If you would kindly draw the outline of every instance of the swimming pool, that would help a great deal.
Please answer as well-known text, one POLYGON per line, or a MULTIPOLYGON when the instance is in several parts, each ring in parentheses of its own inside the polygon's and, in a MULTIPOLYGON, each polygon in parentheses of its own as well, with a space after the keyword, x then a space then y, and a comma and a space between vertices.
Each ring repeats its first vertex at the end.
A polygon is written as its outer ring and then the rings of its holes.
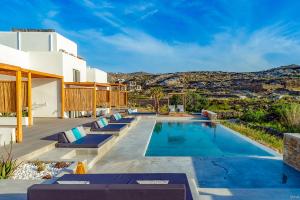
POLYGON ((276 154, 272 151, 257 144, 235 132, 219 124, 214 124, 210 122, 199 122, 195 121, 187 122, 180 122, 164 121, 162 122, 157 122, 154 128, 145 156, 198 156, 211 157, 234 156, 275 156, 276 154))

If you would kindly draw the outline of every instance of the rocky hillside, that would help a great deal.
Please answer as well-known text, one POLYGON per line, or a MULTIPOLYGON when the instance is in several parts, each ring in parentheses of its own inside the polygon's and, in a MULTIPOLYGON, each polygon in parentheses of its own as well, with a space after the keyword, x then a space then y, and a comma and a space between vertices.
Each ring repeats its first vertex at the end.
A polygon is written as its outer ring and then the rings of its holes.
POLYGON ((155 86, 161 86, 168 90, 196 89, 213 92, 237 91, 244 90, 254 92, 282 91, 295 91, 300 90, 300 65, 287 65, 263 71, 255 72, 240 73, 236 72, 208 71, 179 72, 171 73, 154 74, 142 72, 128 73, 109 73, 109 81, 114 82, 121 80, 126 82, 130 81, 134 81, 145 89, 155 86))

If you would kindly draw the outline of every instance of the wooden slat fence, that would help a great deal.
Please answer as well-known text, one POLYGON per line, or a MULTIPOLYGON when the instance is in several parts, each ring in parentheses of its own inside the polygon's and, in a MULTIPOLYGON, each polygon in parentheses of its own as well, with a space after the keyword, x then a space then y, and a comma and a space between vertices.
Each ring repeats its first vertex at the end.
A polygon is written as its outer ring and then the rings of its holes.
POLYGON ((98 106, 108 107, 109 105, 109 101, 110 91, 108 90, 97 90, 96 103, 97 107, 98 106))
POLYGON ((92 111, 93 109, 93 89, 91 88, 65 88, 65 111, 92 111))
POLYGON ((111 91, 111 106, 113 107, 117 107, 119 103, 118 96, 119 96, 119 92, 117 91, 111 91))
POLYGON ((120 93, 120 106, 126 106, 126 92, 122 91, 120 93))
MULTIPOLYGON (((16 112, 16 82, 14 81, 0 81, 0 112, 5 113, 16 112)), ((22 82, 22 107, 24 108, 28 106, 27 99, 27 82, 22 82)))

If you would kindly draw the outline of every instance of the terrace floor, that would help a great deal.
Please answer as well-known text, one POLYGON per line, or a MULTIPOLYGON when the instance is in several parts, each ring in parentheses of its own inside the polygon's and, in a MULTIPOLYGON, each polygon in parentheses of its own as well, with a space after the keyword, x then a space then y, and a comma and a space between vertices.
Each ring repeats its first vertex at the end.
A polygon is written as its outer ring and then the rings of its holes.
MULTIPOLYGON (((23 143, 17 143, 13 144, 13 149, 14 157, 21 159, 26 159, 26 155, 34 153, 37 155, 54 147, 56 138, 52 137, 56 133, 70 129, 79 125, 91 122, 96 119, 90 118, 74 118, 70 119, 48 118, 34 118, 34 126, 30 127, 23 126, 23 143)), ((0 154, 5 151, 4 147, 0 147, 0 154)))

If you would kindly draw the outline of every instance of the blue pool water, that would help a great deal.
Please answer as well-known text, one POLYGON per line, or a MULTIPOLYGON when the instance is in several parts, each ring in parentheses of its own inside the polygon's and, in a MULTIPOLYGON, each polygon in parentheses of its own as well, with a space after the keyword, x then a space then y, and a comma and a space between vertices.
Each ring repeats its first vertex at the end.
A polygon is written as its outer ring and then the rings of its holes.
POLYGON ((198 185, 203 188, 300 188, 300 172, 283 163, 281 158, 276 155, 275 153, 256 144, 229 129, 217 124, 198 122, 158 122, 155 126, 146 152, 146 156, 190 156, 198 185))
POLYGON ((153 132, 146 152, 146 156, 200 156, 211 157, 234 156, 274 156, 272 153, 250 142, 228 129, 218 124, 214 124, 205 122, 157 122, 153 132))

